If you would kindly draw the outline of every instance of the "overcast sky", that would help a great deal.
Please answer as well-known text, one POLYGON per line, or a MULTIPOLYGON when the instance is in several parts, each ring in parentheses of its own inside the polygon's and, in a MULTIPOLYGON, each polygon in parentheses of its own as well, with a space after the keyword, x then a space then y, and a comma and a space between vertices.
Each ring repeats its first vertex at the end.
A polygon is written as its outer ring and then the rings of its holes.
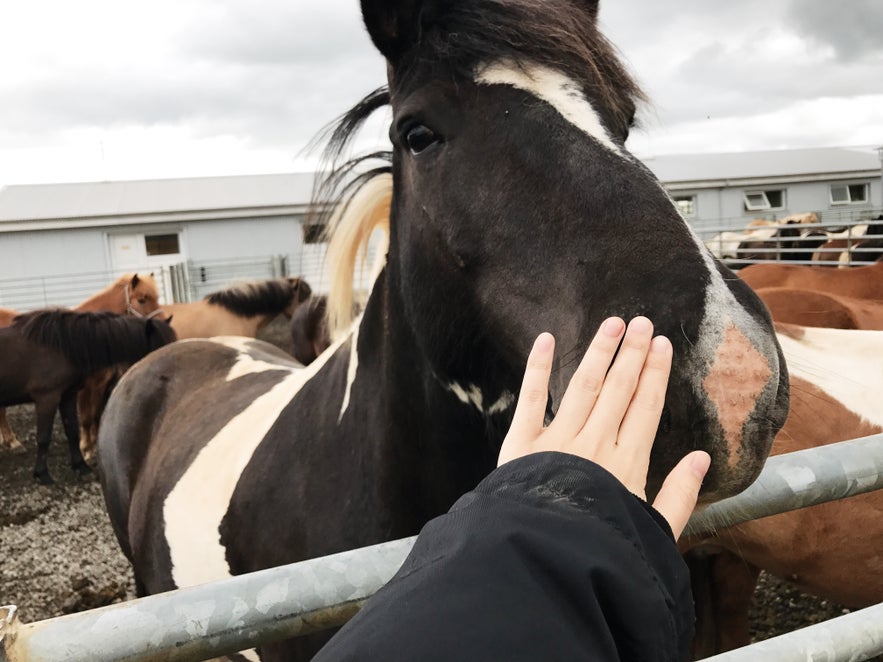
MULTIPOLYGON (((150 2, 95 0, 0 1, 0 184, 267 173, 309 169, 312 161, 302 153, 313 134, 362 96, 384 82, 385 68, 361 26, 357 0, 154 0, 150 2)), ((601 3, 601 24, 654 102, 639 115, 644 127, 630 138, 629 147, 640 155, 821 146, 883 144, 883 0, 725 0, 607 0, 601 3)), ((378 122, 365 141, 382 143, 386 128, 378 122)))

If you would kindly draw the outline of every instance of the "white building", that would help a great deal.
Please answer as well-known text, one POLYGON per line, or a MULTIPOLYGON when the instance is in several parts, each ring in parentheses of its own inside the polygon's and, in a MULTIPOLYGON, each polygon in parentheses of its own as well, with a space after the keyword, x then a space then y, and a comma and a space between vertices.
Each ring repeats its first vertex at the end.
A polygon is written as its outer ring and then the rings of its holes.
POLYGON ((743 228, 748 221, 757 218, 776 220, 793 213, 815 212, 823 222, 835 223, 866 218, 883 207, 881 196, 881 160, 877 148, 819 148, 754 152, 662 156, 645 159, 646 164, 666 186, 683 213, 700 233, 712 233, 724 229, 743 228))
MULTIPOLYGON (((233 280, 288 274, 305 276, 315 290, 322 291, 323 244, 317 243, 318 232, 304 223, 314 181, 314 174, 277 174, 248 176, 17 186, 0 188, 0 305, 23 309, 46 305, 72 305, 105 285, 112 275, 128 271, 153 270, 163 281, 165 299, 182 298, 175 281, 185 270, 189 297, 199 297, 233 280)), ((818 148, 797 150, 653 157, 644 160, 666 186, 686 217, 703 235, 743 226, 758 216, 772 220, 797 212, 817 212, 825 223, 866 218, 881 210, 881 163, 874 148, 818 148)))

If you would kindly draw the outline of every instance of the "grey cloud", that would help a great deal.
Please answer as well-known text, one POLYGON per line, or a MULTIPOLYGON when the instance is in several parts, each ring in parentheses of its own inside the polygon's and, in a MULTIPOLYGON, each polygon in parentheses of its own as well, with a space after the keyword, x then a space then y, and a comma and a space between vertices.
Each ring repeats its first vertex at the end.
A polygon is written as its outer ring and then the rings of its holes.
POLYGON ((883 4, 878 0, 849 0, 849 2, 834 2, 830 0, 792 0, 789 7, 788 16, 801 34, 821 44, 831 46, 839 58, 846 60, 853 60, 869 54, 883 53, 883 4))

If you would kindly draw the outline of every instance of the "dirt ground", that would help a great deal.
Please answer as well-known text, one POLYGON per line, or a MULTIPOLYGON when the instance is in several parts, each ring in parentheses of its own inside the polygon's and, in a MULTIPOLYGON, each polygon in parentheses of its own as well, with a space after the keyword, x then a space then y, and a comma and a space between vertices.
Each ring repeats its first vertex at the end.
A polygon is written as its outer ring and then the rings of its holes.
MULTIPOLYGON (((57 485, 47 487, 36 485, 31 476, 35 454, 34 407, 27 405, 8 409, 10 421, 28 451, 25 455, 15 455, 0 450, 0 605, 16 604, 22 621, 31 622, 133 598, 134 586, 127 561, 119 549, 106 514, 99 484, 95 476, 77 477, 69 469, 65 439, 57 420, 48 464, 57 485)), ((845 611, 838 606, 803 594, 779 579, 764 575, 757 590, 751 617, 752 630, 756 639, 763 639, 841 615, 845 611)), ((287 349, 287 328, 280 322, 273 325, 261 336, 287 349)))

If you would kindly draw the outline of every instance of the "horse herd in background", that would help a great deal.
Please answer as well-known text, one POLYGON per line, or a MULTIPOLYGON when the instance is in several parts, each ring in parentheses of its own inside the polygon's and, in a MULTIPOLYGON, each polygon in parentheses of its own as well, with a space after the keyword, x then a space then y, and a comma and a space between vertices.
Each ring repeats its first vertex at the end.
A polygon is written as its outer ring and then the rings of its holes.
MULTIPOLYGON (((71 309, 50 308, 23 313, 7 308, 0 309, 0 449, 19 454, 26 451, 8 422, 5 407, 28 403, 35 405, 37 457, 34 470, 35 480, 46 485, 53 482, 46 463, 56 411, 60 413, 69 448, 71 468, 86 474, 93 459, 99 420, 112 388, 126 369, 152 351, 175 340, 229 335, 253 337, 278 315, 291 316, 312 295, 309 285, 301 278, 282 278, 237 284, 206 296, 202 301, 160 305, 156 283, 152 275, 127 274, 71 309)), ((316 306, 305 306, 306 314, 292 320, 291 331, 295 353, 306 363, 315 358, 325 326, 315 315, 316 306)))
MULTIPOLYGON (((315 299, 299 278, 235 287, 196 303, 160 306, 155 296, 133 294, 148 277, 121 278, 123 298, 91 309, 109 312, 49 311, 15 317, 0 333, 0 352, 63 364, 65 377, 43 410, 61 408, 75 469, 84 470, 72 397, 88 377, 119 361, 95 383, 83 438, 89 456, 100 416, 96 458, 108 512, 120 546, 132 564, 140 596, 415 534, 491 470, 511 417, 528 350, 539 330, 553 330, 563 351, 550 383, 549 412, 553 413, 588 339, 604 317, 646 315, 672 340, 676 358, 648 477, 648 495, 687 450, 705 448, 714 458, 701 495, 705 503, 738 492, 755 479, 769 451, 783 453, 883 431, 883 262, 848 269, 778 265, 745 266, 736 276, 713 260, 655 179, 624 148, 641 93, 598 30, 595 1, 437 3, 427 12, 421 2, 362 0, 363 19, 386 63, 390 83, 359 102, 331 133, 333 203, 330 251, 352 256, 381 219, 389 236, 387 257, 360 315, 351 317, 352 297, 335 297, 335 287, 353 288, 352 270, 341 259, 329 300, 315 299), (368 115, 392 105, 394 154, 340 163, 343 150, 368 115), (249 338, 279 312, 291 316, 294 361, 274 346, 249 338), (125 351, 99 353, 79 330, 56 330, 74 320, 79 326, 114 327, 125 351), (651 242, 635 242, 650 217, 658 227, 651 242), (87 359, 62 345, 74 337, 87 359), (156 349, 121 375, 140 353, 156 349)), ((715 534, 680 541, 693 578, 697 615, 697 657, 748 643, 748 607, 760 569, 787 578, 807 590, 853 608, 883 601, 883 491, 720 529, 715 534)), ((720 259, 751 260, 839 255, 857 244, 851 237, 803 234, 819 219, 754 226, 737 237, 719 237, 708 246, 720 259)), ((322 636, 263 647, 263 660, 307 659, 322 636)), ((12 375, 0 375, 0 406, 38 399, 38 392, 12 375)), ((44 432, 39 431, 36 479, 46 483, 44 432)), ((868 257, 883 225, 870 222, 861 239, 868 257)))
POLYGON ((883 258, 883 214, 860 221, 856 224, 836 226, 822 224, 817 214, 810 212, 790 215, 778 221, 756 219, 750 222, 741 231, 723 231, 706 241, 706 245, 713 254, 732 268, 737 269, 761 261, 788 261, 821 266, 871 263, 883 258))
MULTIPOLYGON (((37 459, 33 475, 40 483, 52 482, 45 462, 56 409, 60 411, 74 471, 89 472, 85 459, 92 463, 99 420, 110 391, 127 368, 150 352, 178 339, 236 336, 253 337, 280 313, 290 318, 291 352, 303 366, 312 363, 332 342, 326 319, 326 297, 312 295, 309 285, 299 278, 283 278, 235 285, 212 294, 200 302, 160 305, 152 276, 127 275, 71 310, 49 309, 22 314, 0 308, 0 404, 6 406, 34 401, 37 415, 37 459), (79 407, 73 396, 79 391, 79 407)), ((791 376, 791 412, 773 444, 772 454, 794 451, 883 431, 883 411, 879 398, 883 383, 883 265, 882 261, 867 266, 838 269, 771 263, 746 266, 737 273, 765 303, 775 323, 791 376)), ((693 577, 698 616, 695 654, 700 657, 749 643, 747 613, 761 569, 785 577, 805 590, 848 606, 865 606, 883 599, 883 572, 876 550, 882 542, 880 532, 866 526, 883 512, 883 493, 874 493, 729 527, 724 522, 716 535, 680 541, 693 577), (851 536, 863 528, 871 533, 866 548, 851 536)), ((0 409, 0 450, 23 451, 0 409)))

